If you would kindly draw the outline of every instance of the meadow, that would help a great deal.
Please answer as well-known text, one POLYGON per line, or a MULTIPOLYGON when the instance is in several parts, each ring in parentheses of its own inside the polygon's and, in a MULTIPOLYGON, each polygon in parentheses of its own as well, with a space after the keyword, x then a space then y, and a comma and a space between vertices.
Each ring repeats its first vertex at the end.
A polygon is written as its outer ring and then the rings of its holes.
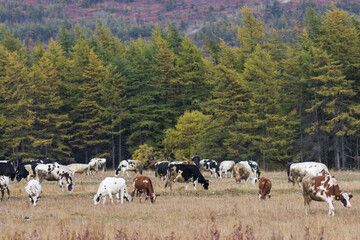
MULTIPOLYGON (((102 179, 108 176, 113 176, 114 172, 109 170, 91 176, 75 175, 74 180, 76 185, 73 193, 62 192, 59 188, 54 188, 54 182, 44 182, 42 186, 43 190, 37 207, 32 206, 24 192, 25 180, 11 182, 11 197, 0 203, 0 213, 1 239, 49 239, 53 240, 78 239, 260 239, 360 239, 360 227, 359 223, 360 209, 360 172, 331 172, 338 180, 340 187, 343 191, 351 192, 354 196, 351 200, 352 208, 347 210, 339 202, 334 202, 335 212, 335 217, 328 216, 328 204, 323 202, 312 202, 310 206, 310 213, 305 215, 302 193, 299 187, 293 187, 287 180, 286 172, 263 172, 261 176, 269 177, 272 181, 272 198, 264 201, 258 199, 258 185, 243 185, 235 184, 235 179, 211 179, 209 190, 203 190, 202 185, 198 185, 195 191, 191 184, 186 192, 184 184, 176 183, 172 191, 164 188, 165 182, 155 178, 152 170, 145 171, 144 175, 149 176, 153 181, 155 192, 160 194, 155 204, 145 201, 140 202, 136 197, 132 202, 126 202, 122 205, 116 202, 112 205, 110 201, 105 204, 94 205, 93 198, 102 179)), ((131 183, 133 178, 131 173, 131 177, 125 177, 129 192, 133 190, 131 183)), ((205 173, 205 178, 210 179, 209 173, 205 173)))

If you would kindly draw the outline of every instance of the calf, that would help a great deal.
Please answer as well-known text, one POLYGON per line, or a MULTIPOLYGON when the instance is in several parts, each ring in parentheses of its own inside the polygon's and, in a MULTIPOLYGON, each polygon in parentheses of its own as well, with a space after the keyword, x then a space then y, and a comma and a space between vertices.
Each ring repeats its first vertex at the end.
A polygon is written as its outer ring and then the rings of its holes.
POLYGON ((120 196, 121 202, 122 205, 123 203, 124 196, 128 202, 132 200, 132 198, 128 193, 125 180, 122 178, 106 177, 100 184, 97 193, 94 197, 94 204, 97 205, 100 201, 102 196, 103 200, 103 204, 105 204, 106 200, 106 195, 108 195, 112 203, 114 203, 113 201, 112 194, 116 193, 116 197, 118 200, 120 196))
POLYGON ((222 178, 222 174, 223 172, 226 178, 227 176, 227 171, 230 171, 231 177, 231 178, 233 177, 233 173, 232 171, 235 165, 235 162, 230 160, 226 160, 226 161, 221 162, 219 168, 220 178, 222 178))
POLYGON ((205 159, 204 159, 200 161, 200 171, 210 171, 211 175, 212 178, 214 174, 215 179, 218 176, 220 176, 219 170, 219 166, 217 162, 215 160, 205 159))
POLYGON ((133 181, 134 190, 132 194, 132 196, 133 198, 136 191, 139 197, 139 201, 141 202, 141 195, 143 192, 146 196, 146 201, 149 197, 151 202, 151 203, 155 203, 156 198, 160 195, 159 194, 155 194, 151 180, 148 177, 140 175, 134 178, 133 181))
POLYGON ((33 179, 29 181, 25 187, 25 191, 28 195, 30 200, 33 204, 35 206, 36 206, 38 201, 40 198, 39 196, 41 192, 41 186, 40 182, 34 179, 33 179))
POLYGON ((13 181, 16 175, 14 168, 14 167, 11 162, 10 162, 6 160, 2 160, 1 162, 0 160, 0 176, 6 176, 11 178, 11 181, 13 181))
POLYGON ((307 215, 309 205, 312 200, 319 201, 323 201, 327 202, 329 206, 329 210, 328 214, 334 216, 335 212, 332 201, 336 200, 341 202, 344 207, 351 208, 350 200, 353 196, 347 193, 342 193, 337 182, 335 178, 329 175, 324 176, 305 176, 302 180, 303 196, 304 198, 305 212, 307 215))
POLYGON ((172 188, 172 183, 174 182, 178 182, 187 183, 185 188, 187 191, 189 182, 193 181, 194 190, 196 190, 196 186, 197 182, 202 183, 205 190, 207 190, 209 185, 209 181, 205 179, 198 168, 194 165, 175 164, 170 166, 169 165, 167 181, 165 187, 169 186, 171 190, 172 188))
POLYGON ((233 175, 235 175, 235 179, 236 183, 241 183, 241 180, 245 179, 245 184, 249 181, 253 184, 255 184, 257 181, 256 173, 254 169, 248 164, 248 161, 242 161, 237 163, 236 163, 233 169, 233 175))
POLYGON ((10 181, 8 176, 0 176, 0 186, 1 196, 2 194, 1 199, 2 202, 3 200, 5 189, 7 190, 8 198, 9 200, 10 196, 10 189, 9 191, 10 185, 10 181))
POLYGON ((122 172, 122 176, 124 176, 125 172, 129 177, 128 171, 131 171, 135 173, 135 174, 138 173, 142 174, 143 169, 143 165, 141 161, 137 160, 133 160, 127 159, 129 160, 125 160, 121 161, 118 167, 115 172, 115 176, 119 176, 120 172, 121 170, 122 172))
POLYGON ((271 190, 272 184, 270 180, 271 179, 265 178, 267 177, 263 177, 259 179, 259 199, 263 199, 265 200, 267 195, 268 196, 270 200, 271 197, 271 190))
POLYGON ((288 181, 293 183, 294 186, 296 182, 301 188, 302 185, 300 184, 305 176, 312 176, 310 177, 317 176, 324 176, 329 175, 329 171, 326 165, 322 163, 314 162, 307 162, 295 163, 291 162, 287 164, 287 167, 288 181))

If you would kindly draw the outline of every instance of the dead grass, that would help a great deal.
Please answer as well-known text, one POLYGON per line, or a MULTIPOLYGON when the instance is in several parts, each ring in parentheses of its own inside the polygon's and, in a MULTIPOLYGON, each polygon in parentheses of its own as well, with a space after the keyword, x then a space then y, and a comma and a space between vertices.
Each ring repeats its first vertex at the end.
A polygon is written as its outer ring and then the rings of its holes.
MULTIPOLYGON (((202 190, 202 186, 198 185, 196 192, 190 185, 188 191, 184 190, 185 184, 176 183, 172 191, 164 189, 164 182, 155 179, 153 171, 146 171, 144 174, 152 178, 156 192, 162 194, 153 205, 149 201, 140 203, 137 199, 130 203, 112 205, 109 201, 105 205, 101 204, 94 206, 93 197, 102 179, 113 174, 113 170, 90 177, 77 175, 74 180, 76 184, 74 192, 70 194, 54 188, 54 182, 43 182, 43 192, 38 207, 29 206, 24 190, 25 182, 11 182, 11 199, 0 202, 0 215, 1 239, 139 239, 261 239, 360 239, 359 215, 360 173, 356 172, 336 172, 332 173, 338 180, 342 191, 351 191, 354 195, 351 209, 345 209, 338 202, 334 203, 336 217, 327 216, 328 208, 327 203, 312 202, 310 213, 307 217, 304 212, 302 193, 298 187, 293 187, 287 181, 286 172, 270 172, 261 174, 270 178, 273 183, 272 196, 271 200, 259 201, 257 193, 257 185, 236 185, 234 179, 212 179, 208 191, 202 190)), ((132 177, 126 178, 128 185, 128 189, 132 191, 131 181, 132 177)))

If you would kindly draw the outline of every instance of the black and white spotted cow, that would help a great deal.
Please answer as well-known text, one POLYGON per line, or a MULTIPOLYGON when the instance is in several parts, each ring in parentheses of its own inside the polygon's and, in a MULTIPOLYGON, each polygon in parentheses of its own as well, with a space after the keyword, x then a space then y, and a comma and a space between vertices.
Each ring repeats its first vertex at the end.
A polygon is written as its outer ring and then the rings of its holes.
POLYGON ((256 172, 257 179, 260 179, 260 175, 261 173, 259 169, 258 163, 254 161, 250 160, 247 161, 249 165, 252 169, 252 170, 256 172))
POLYGON ((211 173, 211 177, 220 177, 219 168, 219 164, 214 160, 206 159, 204 159, 200 161, 200 171, 209 171, 211 173))
POLYGON ((39 164, 43 164, 43 161, 39 159, 35 159, 37 160, 32 160, 27 162, 23 162, 19 164, 16 170, 16 179, 19 183, 24 177, 28 182, 30 179, 30 177, 34 177, 36 176, 35 171, 36 166, 39 164))
POLYGON ((115 172, 115 176, 119 176, 120 174, 121 171, 123 177, 125 173, 129 176, 128 171, 132 171, 133 172, 142 174, 143 169, 143 165, 141 161, 137 160, 132 160, 129 159, 121 161, 118 167, 115 172))
POLYGON ((172 190, 172 183, 178 182, 185 183, 186 183, 186 185, 185 189, 187 190, 189 182, 193 182, 194 190, 196 190, 196 185, 198 182, 202 184, 204 189, 208 191, 209 181, 210 180, 206 180, 201 173, 197 166, 193 165, 178 164, 174 164, 169 166, 168 170, 167 181, 165 185, 165 189, 168 185, 172 190))

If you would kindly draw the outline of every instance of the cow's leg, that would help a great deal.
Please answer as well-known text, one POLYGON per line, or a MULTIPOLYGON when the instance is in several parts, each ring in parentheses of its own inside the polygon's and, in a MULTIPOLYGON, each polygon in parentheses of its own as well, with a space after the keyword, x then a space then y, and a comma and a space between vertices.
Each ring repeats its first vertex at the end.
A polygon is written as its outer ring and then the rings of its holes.
POLYGON ((327 201, 329 205, 329 213, 328 214, 332 216, 336 215, 335 214, 335 209, 334 209, 332 201, 329 199, 327 201))
POLYGON ((123 204, 125 190, 124 186, 122 189, 121 187, 120 194, 121 204, 123 204))
POLYGON ((7 188, 8 200, 10 197, 10 191, 8 186, 7 188))
POLYGON ((120 198, 120 191, 117 193, 116 194, 117 204, 119 202, 120 198))
POLYGON ((114 204, 113 197, 112 198, 112 193, 110 191, 108 194, 109 196, 110 201, 111 199, 112 204, 114 204))
POLYGON ((106 194, 104 194, 103 197, 103 204, 107 203, 106 202, 106 194))
POLYGON ((196 190, 196 186, 198 181, 198 179, 197 179, 193 182, 194 190, 196 190))
POLYGON ((1 196, 1 201, 3 201, 4 193, 4 189, 1 189, 1 193, 2 197, 1 196))
POLYGON ((27 181, 31 180, 30 179, 30 174, 28 174, 26 178, 27 181))
POLYGON ((132 193, 131 195, 133 199, 135 195, 136 188, 135 188, 132 193))

